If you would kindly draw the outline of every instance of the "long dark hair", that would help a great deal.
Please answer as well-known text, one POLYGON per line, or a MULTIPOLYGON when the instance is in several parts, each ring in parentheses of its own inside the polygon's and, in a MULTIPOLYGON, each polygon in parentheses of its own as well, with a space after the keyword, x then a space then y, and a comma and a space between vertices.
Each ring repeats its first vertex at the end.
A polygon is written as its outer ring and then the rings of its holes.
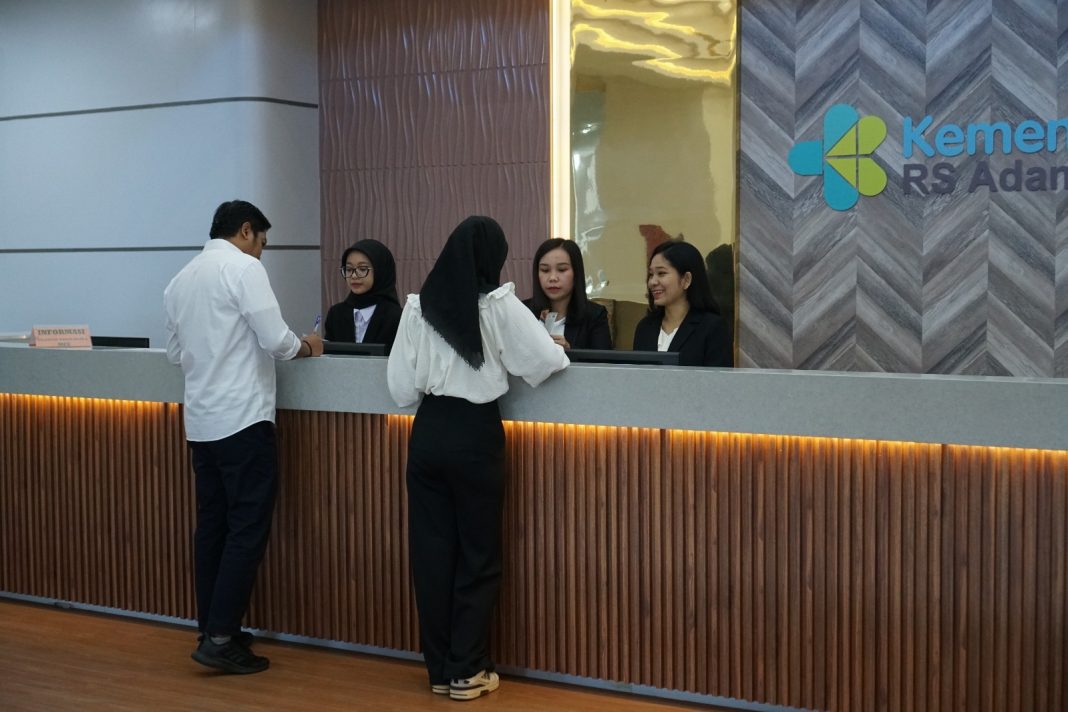
POLYGON ((420 304, 424 317, 429 324, 473 369, 478 370, 484 363, 478 304, 479 295, 489 293, 499 286, 501 270, 506 259, 508 246, 503 230, 494 219, 483 216, 471 216, 462 221, 452 232, 420 290, 420 304))
MULTIPOLYGON (((691 282, 685 293, 691 312, 710 312, 719 316, 720 312, 713 297, 703 258, 698 249, 691 244, 675 240, 662 243, 653 250, 649 261, 651 265, 652 258, 659 254, 682 276, 689 272, 691 276, 691 282)), ((650 312, 662 318, 664 314, 664 308, 655 305, 647 286, 647 296, 650 312)))
POLYGON ((549 252, 556 249, 563 249, 570 259, 573 276, 573 287, 566 316, 567 320, 573 324, 581 320, 585 312, 588 302, 585 290, 585 276, 583 259, 580 248, 574 241, 558 238, 552 238, 542 243, 535 252, 533 260, 533 294, 530 307, 536 316, 540 316, 542 311, 551 308, 551 301, 541 287, 539 275, 539 262, 549 252))

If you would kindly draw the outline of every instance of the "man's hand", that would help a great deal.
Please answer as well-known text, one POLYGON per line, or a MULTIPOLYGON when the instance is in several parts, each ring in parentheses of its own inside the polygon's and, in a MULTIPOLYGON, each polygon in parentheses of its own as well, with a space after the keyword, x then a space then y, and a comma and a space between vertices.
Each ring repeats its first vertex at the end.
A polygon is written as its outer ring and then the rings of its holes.
POLYGON ((312 333, 301 337, 302 343, 307 345, 310 350, 310 353, 306 354, 306 357, 317 357, 322 355, 324 350, 323 340, 316 334, 312 333))

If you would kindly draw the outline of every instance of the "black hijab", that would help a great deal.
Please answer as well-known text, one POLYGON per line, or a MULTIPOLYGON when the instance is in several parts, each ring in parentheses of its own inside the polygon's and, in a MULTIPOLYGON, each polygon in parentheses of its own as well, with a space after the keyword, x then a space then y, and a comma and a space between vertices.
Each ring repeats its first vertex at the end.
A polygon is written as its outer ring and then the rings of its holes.
POLYGON ((492 291, 500 285, 500 274, 509 249, 502 229, 492 217, 472 216, 467 218, 455 228, 426 279, 420 292, 421 309, 427 322, 472 368, 479 369, 484 363, 478 304, 479 295, 492 291))
POLYGON ((345 250, 341 258, 341 266, 345 267, 346 261, 352 252, 359 252, 366 255, 372 266, 373 284, 368 292, 358 295, 350 291, 344 302, 354 309, 361 309, 387 300, 399 306, 399 300, 396 290, 396 270, 394 257, 384 244, 374 239, 364 239, 355 243, 345 250))

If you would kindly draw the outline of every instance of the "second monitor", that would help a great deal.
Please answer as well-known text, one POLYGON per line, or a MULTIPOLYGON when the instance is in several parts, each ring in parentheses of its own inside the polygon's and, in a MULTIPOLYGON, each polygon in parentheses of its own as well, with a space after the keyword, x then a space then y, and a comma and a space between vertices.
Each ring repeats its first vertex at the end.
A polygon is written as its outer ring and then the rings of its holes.
POLYGON ((566 352, 572 362, 651 365, 679 365, 679 352, 641 351, 579 349, 571 349, 566 352))
POLYGON ((350 342, 324 341, 324 354, 329 355, 351 355, 374 356, 386 356, 386 348, 385 344, 377 343, 360 343, 350 342))

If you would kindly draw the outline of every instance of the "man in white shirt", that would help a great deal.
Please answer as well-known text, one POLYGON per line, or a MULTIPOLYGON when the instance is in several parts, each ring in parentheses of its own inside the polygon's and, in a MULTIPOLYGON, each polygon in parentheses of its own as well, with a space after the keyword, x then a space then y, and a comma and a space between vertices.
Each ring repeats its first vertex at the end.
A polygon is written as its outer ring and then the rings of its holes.
POLYGON ((195 536, 195 572, 200 643, 192 656, 198 663, 230 673, 246 674, 267 670, 269 659, 251 653, 252 635, 239 629, 267 543, 277 487, 277 455, 274 429, 276 390, 274 361, 322 355, 323 343, 316 334, 297 337, 284 322, 260 258, 271 226, 261 211, 248 202, 235 200, 221 204, 214 215, 208 243, 173 279, 164 292, 168 360, 181 366, 185 377, 184 422, 196 478, 197 520, 195 536))

